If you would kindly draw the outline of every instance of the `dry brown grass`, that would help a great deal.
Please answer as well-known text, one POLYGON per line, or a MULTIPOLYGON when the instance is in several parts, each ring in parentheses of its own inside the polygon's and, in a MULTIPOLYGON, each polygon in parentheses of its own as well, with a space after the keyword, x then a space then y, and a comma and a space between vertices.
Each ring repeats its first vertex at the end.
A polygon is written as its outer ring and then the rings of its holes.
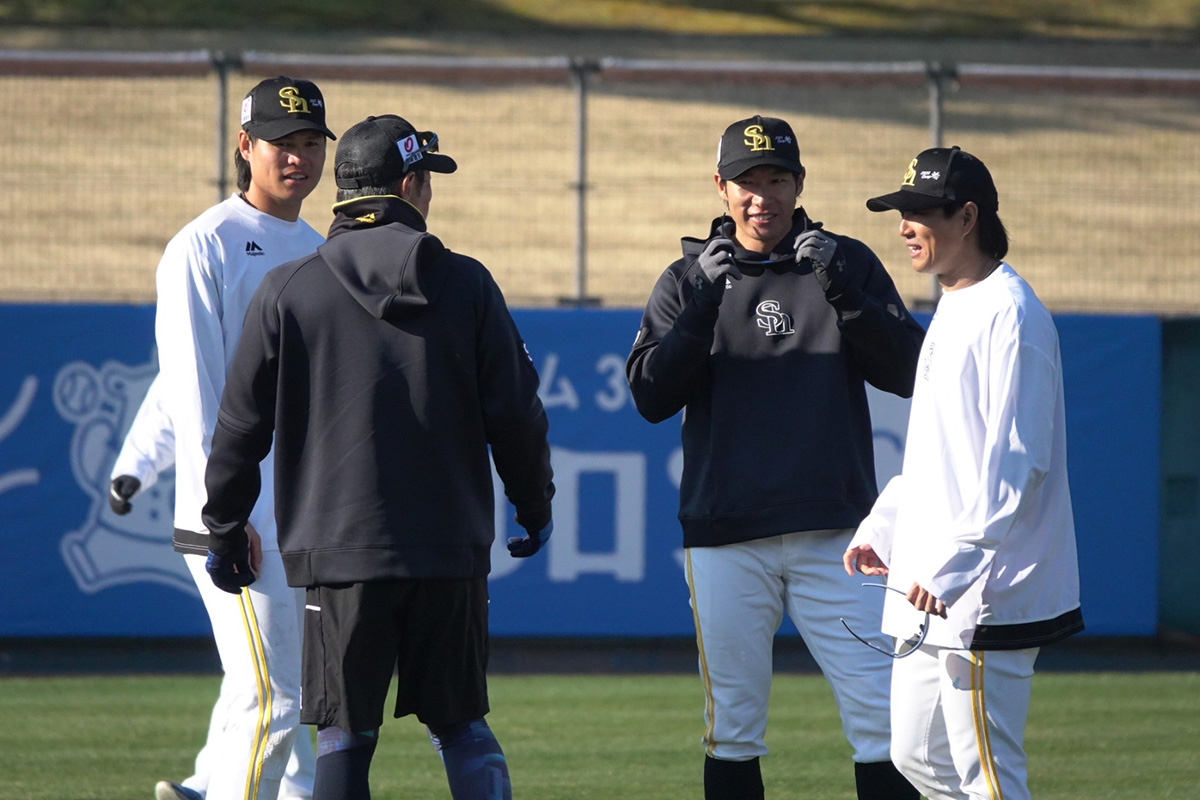
MULTIPOLYGON (((1200 212, 1197 207, 1200 100, 1184 96, 1129 96, 963 89, 947 102, 947 142, 981 155, 994 171, 1013 244, 1010 259, 1054 309, 1188 313, 1200 312, 1200 212)), ((711 178, 717 137, 727 123, 756 112, 784 116, 796 127, 809 177, 802 203, 831 229, 861 238, 877 251, 908 301, 930 296, 929 280, 911 273, 891 214, 869 214, 862 205, 867 196, 894 189, 910 157, 929 144, 925 88, 631 83, 602 79, 590 98, 586 292, 610 306, 641 306, 658 274, 677 256, 679 236, 701 234, 721 208, 711 178)), ((154 269, 167 238, 215 200, 214 84, 213 78, 0 78, 10 132, 0 147, 0 298, 10 300, 152 302, 154 269)), ((421 127, 437 130, 444 150, 460 162, 458 174, 436 177, 431 228, 453 249, 477 257, 491 268, 514 304, 548 304, 575 293, 575 97, 569 85, 450 85, 393 81, 321 80, 335 132, 372 113, 400 113, 421 127)), ((304 217, 320 231, 327 227, 334 193, 331 150, 326 176, 306 206, 304 217)), ((233 76, 229 114, 234 122, 241 96, 258 77, 233 76)))

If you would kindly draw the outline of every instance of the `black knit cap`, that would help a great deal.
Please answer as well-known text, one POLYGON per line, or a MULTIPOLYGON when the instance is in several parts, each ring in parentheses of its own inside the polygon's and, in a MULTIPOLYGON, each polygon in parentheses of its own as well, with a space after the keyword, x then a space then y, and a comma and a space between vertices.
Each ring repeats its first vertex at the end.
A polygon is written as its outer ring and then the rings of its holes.
POLYGON ((302 130, 316 130, 331 139, 337 138, 326 126, 325 106, 322 94, 317 86, 310 81, 294 79, 286 76, 280 76, 259 82, 243 99, 241 110, 241 123, 243 130, 257 138, 273 141, 302 130))
POLYGON ((369 116, 345 132, 338 146, 335 158, 335 180, 337 188, 348 189, 386 185, 399 179, 407 172, 418 169, 442 173, 453 173, 457 168, 456 162, 448 156, 439 154, 436 134, 428 131, 418 131, 406 120, 396 115, 369 116))
POLYGON ((889 210, 916 211, 947 206, 957 203, 974 202, 982 211, 998 211, 998 194, 990 172, 978 158, 955 146, 948 148, 934 148, 923 151, 911 161, 898 191, 870 199, 866 203, 868 209, 877 212, 889 210))

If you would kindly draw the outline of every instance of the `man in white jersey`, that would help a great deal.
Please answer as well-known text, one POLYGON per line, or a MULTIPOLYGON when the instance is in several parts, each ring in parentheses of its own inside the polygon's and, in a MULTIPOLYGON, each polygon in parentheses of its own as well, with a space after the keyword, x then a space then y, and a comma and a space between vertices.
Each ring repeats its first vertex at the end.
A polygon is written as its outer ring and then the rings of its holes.
MULTIPOLYGON (((158 297, 156 332, 164 408, 174 428, 176 455, 175 547, 185 556, 210 618, 225 675, 218 704, 225 704, 227 719, 214 750, 206 800, 273 800, 277 797, 310 797, 313 759, 301 773, 285 779, 285 767, 295 744, 311 750, 311 742, 299 725, 303 593, 287 586, 277 545, 272 490, 264 491, 251 516, 250 548, 243 558, 211 566, 219 571, 253 570, 259 576, 251 590, 235 595, 219 590, 206 570, 209 538, 200 516, 205 500, 204 475, 227 371, 240 337, 247 304, 264 275, 275 266, 312 252, 324 238, 299 218, 302 204, 315 188, 324 168, 327 139, 336 138, 326 126, 324 98, 312 82, 281 76, 260 82, 243 99, 236 155, 239 192, 195 218, 169 242, 156 274, 158 297)), ((156 800, 198 800, 200 791, 163 781, 156 788, 156 800)), ((273 486, 273 463, 270 455, 263 463, 263 486, 273 486)))
MULTIPOLYGON (((126 435, 113 467, 108 501, 114 513, 124 515, 131 511, 134 499, 157 483, 160 474, 175 464, 175 443, 173 427, 164 407, 161 376, 155 376, 126 435)), ((157 799, 204 798, 207 793, 210 775, 227 721, 228 692, 223 692, 213 707, 205 745, 196 755, 194 774, 181 782, 161 781, 156 789, 157 799)), ((285 797, 310 797, 314 772, 314 755, 310 738, 301 734, 297 739, 285 771, 281 793, 285 797)))
POLYGON ((1028 800, 1027 771, 1023 740, 1034 664, 1039 648, 1082 630, 1076 545, 1067 473, 1064 398, 1058 337, 1052 318, 1030 287, 1005 261, 1008 238, 998 214, 998 195, 990 173, 979 159, 954 147, 925 150, 910 163, 899 191, 867 201, 870 211, 899 210, 900 230, 916 272, 936 276, 943 291, 924 343, 918 367, 901 474, 889 482, 843 556, 847 572, 887 577, 883 632, 896 638, 896 660, 892 676, 892 759, 904 775, 930 800, 1028 800))

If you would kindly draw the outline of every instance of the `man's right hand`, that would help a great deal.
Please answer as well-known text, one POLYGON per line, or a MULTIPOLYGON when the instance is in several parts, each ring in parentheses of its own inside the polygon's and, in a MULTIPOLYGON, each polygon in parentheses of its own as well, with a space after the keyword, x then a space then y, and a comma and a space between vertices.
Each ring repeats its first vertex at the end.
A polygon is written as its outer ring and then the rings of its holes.
POLYGON ((735 258, 734 226, 732 222, 724 222, 721 227, 721 234, 709 240, 704 250, 697 259, 700 273, 695 280, 695 288, 698 294, 715 305, 719 305, 723 297, 727 278, 739 279, 743 276, 737 266, 735 258))
POLYGON ((243 587, 247 587, 255 581, 256 575, 251 566, 251 552, 248 541, 246 546, 241 549, 225 555, 219 555, 211 551, 207 555, 206 570, 215 586, 223 591, 233 594, 240 594, 243 587))
POLYGON ((120 475, 112 480, 108 497, 108 501, 113 512, 118 515, 128 514, 132 507, 129 501, 137 492, 141 485, 139 479, 131 475, 120 475))
POLYGON ((888 568, 875 552, 872 546, 864 544, 847 549, 843 556, 843 563, 847 574, 853 576, 856 570, 867 576, 888 576, 888 568))

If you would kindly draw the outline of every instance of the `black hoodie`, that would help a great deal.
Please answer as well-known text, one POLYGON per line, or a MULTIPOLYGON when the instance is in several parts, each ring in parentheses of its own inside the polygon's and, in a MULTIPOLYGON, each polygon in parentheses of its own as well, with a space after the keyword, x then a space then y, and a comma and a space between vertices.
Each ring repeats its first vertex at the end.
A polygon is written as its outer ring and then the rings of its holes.
MULTIPOLYGON (((899 396, 911 396, 923 330, 909 315, 885 269, 865 243, 829 232, 846 260, 850 285, 834 310, 809 268, 797 268, 792 242, 801 231, 820 226, 796 208, 792 228, 768 258, 739 249, 736 255, 743 278, 729 282, 719 307, 693 290, 706 240, 683 238, 683 256, 664 272, 651 293, 627 366, 627 377, 638 411, 651 422, 660 422, 685 409, 682 426, 683 462, 679 511, 685 547, 722 545, 800 531, 856 527, 870 510, 877 496, 871 423, 864 381, 899 396)), ((722 217, 713 221, 708 239, 718 234, 722 217)))
POLYGON ((545 413, 537 394, 538 376, 497 285, 482 263, 447 250, 426 228, 422 216, 407 202, 389 195, 339 203, 328 240, 311 256, 283 265, 267 274, 252 300, 222 400, 206 474, 208 501, 203 512, 214 553, 230 552, 244 543, 244 526, 259 492, 258 464, 275 441, 275 493, 279 543, 290 585, 305 586, 391 578, 468 578, 488 575, 494 531, 493 487, 487 447, 522 526, 537 531, 550 521, 553 490, 545 413))

